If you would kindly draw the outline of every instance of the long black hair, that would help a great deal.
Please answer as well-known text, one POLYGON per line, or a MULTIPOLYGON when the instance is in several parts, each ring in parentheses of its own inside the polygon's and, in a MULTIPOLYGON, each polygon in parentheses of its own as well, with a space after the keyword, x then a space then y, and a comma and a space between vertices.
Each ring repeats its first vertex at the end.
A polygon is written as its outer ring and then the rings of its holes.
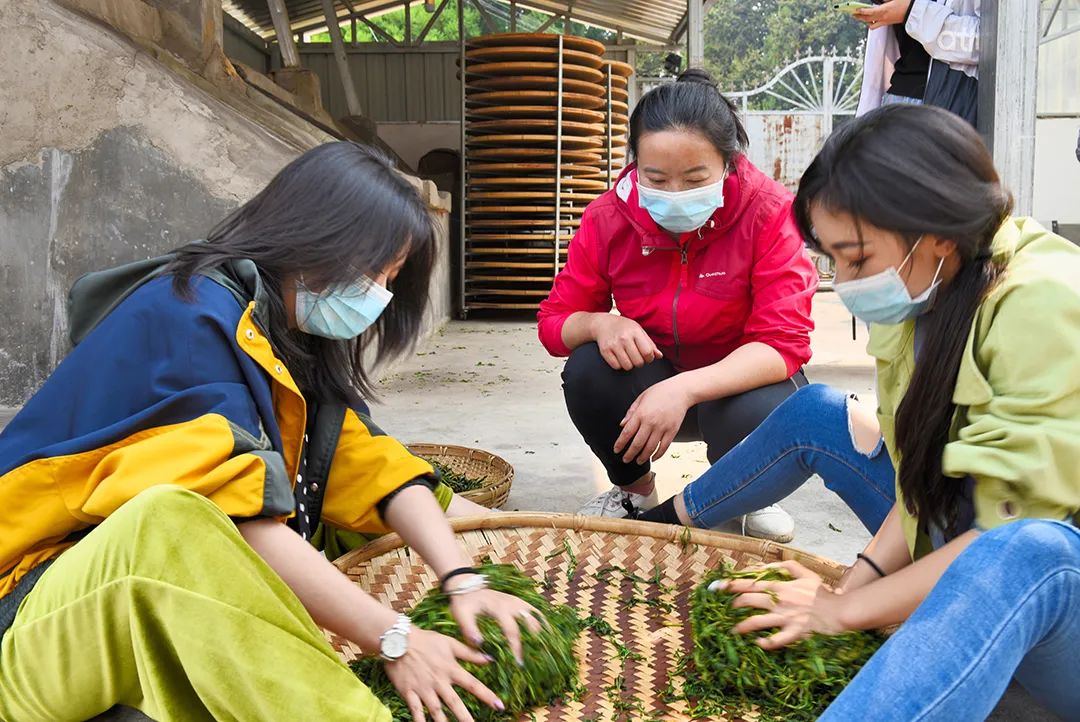
POLYGON ((711 76, 704 70, 693 68, 682 72, 674 83, 664 83, 647 92, 636 105, 629 122, 629 149, 636 160, 640 138, 648 133, 669 130, 692 130, 703 134, 730 164, 738 154, 744 153, 749 143, 747 134, 734 103, 721 93, 711 76))
POLYGON ((191 277, 235 259, 249 259, 256 264, 269 295, 269 328, 264 329, 275 351, 285 362, 302 392, 317 401, 354 404, 362 397, 372 398, 372 386, 363 362, 365 351, 374 344, 375 363, 392 358, 413 347, 429 300, 429 282, 435 260, 435 231, 430 213, 417 191, 396 171, 390 159, 373 148, 345 141, 321 145, 299 156, 279 172, 262 191, 211 230, 205 241, 182 247, 167 272, 174 273, 174 287, 181 296, 188 297, 191 277), (395 296, 374 327, 355 340, 341 341, 314 336, 289 328, 283 294, 285 279, 301 276, 309 288, 356 281, 361 274, 378 275, 407 253, 407 258, 397 278, 388 286, 395 296))
POLYGON ((881 108, 843 126, 831 136, 802 178, 793 209, 803 237, 820 249, 809 214, 816 203, 831 212, 851 215, 858 227, 861 221, 897 234, 910 249, 923 233, 954 241, 961 265, 957 275, 938 294, 933 309, 922 318, 927 329, 913 376, 896 414, 899 484, 908 512, 954 533, 963 484, 943 476, 941 460, 955 410, 952 398, 962 354, 977 308, 1005 271, 1003 265, 991 257, 992 238, 1012 211, 1012 197, 1002 186, 989 152, 969 123, 942 109, 896 104, 881 108))

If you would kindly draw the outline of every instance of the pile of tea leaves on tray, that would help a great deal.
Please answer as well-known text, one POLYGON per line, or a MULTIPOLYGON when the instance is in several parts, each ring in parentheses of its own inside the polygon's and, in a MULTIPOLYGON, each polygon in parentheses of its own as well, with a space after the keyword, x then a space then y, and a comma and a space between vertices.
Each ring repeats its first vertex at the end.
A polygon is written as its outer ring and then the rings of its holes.
MULTIPOLYGON (((524 667, 519 667, 498 624, 489 618, 481 617, 478 622, 486 644, 480 649, 495 660, 486 665, 463 663, 463 667, 494 692, 505 705, 507 710, 500 713, 484 705, 466 692, 459 690, 461 698, 476 722, 515 719, 534 708, 549 704, 561 698, 579 695, 577 661, 574 654, 575 643, 583 628, 576 613, 570 607, 553 605, 540 595, 533 580, 512 566, 484 563, 477 567, 478 572, 487 576, 489 588, 518 597, 535 607, 547 622, 538 633, 532 634, 522 625, 524 667)), ((349 664, 352 670, 390 710, 394 722, 411 722, 412 716, 385 673, 381 659, 366 658, 349 664)), ((464 641, 459 628, 449 609, 449 598, 437 588, 429 591, 409 613, 413 626, 437 632, 464 641)))
POLYGON ((452 468, 438 461, 430 459, 424 459, 429 462, 440 475, 440 480, 456 493, 471 491, 481 488, 487 481, 487 477, 474 478, 453 470, 452 468))
POLYGON ((781 720, 792 722, 817 719, 884 642, 879 634, 859 631, 832 636, 815 635, 779 650, 767 651, 755 644, 755 639, 772 635, 775 629, 742 635, 732 632, 733 627, 751 615, 763 613, 759 608, 732 608, 736 595, 723 591, 708 591, 709 584, 717 580, 750 579, 762 581, 783 581, 791 578, 781 569, 737 570, 727 564, 707 575, 693 593, 690 604, 693 653, 680 664, 684 682, 681 696, 690 703, 694 716, 735 718, 756 711, 760 720, 781 720))

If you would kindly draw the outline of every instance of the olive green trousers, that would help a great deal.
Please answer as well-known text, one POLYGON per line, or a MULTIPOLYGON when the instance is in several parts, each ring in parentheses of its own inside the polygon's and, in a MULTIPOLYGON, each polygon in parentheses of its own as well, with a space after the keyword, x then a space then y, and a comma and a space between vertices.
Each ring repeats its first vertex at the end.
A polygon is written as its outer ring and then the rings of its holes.
POLYGON ((245 541, 232 521, 205 497, 173 486, 158 486, 139 494, 62 555, 44 573, 22 604, 0 647, 0 720, 14 722, 86 720, 119 704, 135 707, 154 720, 335 721, 390 722, 390 713, 341 662, 296 596, 245 541))

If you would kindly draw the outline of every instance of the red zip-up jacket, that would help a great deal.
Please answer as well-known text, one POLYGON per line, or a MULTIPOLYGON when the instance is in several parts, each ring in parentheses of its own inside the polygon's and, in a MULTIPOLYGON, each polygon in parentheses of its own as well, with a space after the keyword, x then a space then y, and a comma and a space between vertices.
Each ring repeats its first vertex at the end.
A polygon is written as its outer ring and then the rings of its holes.
POLYGON ((677 241, 661 229, 638 203, 636 167, 628 165, 613 188, 588 205, 580 227, 570 244, 568 260, 539 309, 539 338, 553 356, 569 356, 570 350, 562 341, 562 325, 574 312, 609 312, 613 302, 623 316, 636 320, 678 370, 690 370, 717 363, 739 347, 752 342, 766 343, 782 355, 790 377, 810 359, 811 303, 818 277, 791 215, 793 195, 761 172, 742 155, 724 185, 725 202, 702 228, 682 235, 677 241))

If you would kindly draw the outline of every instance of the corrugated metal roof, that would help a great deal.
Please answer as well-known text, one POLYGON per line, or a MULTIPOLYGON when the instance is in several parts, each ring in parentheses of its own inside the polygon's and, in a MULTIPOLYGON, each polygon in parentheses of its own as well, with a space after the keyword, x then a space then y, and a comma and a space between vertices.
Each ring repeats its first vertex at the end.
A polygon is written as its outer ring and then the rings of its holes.
MULTIPOLYGON (((574 20, 614 31, 620 31, 626 36, 663 44, 675 42, 685 26, 687 0, 552 0, 517 0, 516 6, 559 15, 569 12, 574 20)), ((264 38, 272 38, 275 33, 266 0, 223 0, 224 10, 264 38)), ((320 0, 284 0, 293 30, 300 32, 317 28, 325 23, 320 0)), ((351 8, 370 17, 402 8, 403 0, 350 0, 351 8)), ((350 16, 349 6, 341 0, 335 0, 335 6, 342 21, 350 16)), ((495 3, 509 5, 509 0, 487 0, 495 3)))

